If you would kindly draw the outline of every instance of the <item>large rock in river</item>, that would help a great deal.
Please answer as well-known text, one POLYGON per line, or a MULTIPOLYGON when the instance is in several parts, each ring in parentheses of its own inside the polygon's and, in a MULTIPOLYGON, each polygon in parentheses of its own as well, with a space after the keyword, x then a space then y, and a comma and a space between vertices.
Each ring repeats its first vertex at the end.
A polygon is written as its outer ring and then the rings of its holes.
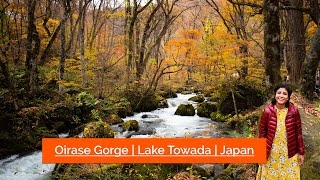
POLYGON ((200 103, 204 101, 205 99, 204 100, 204 95, 202 94, 198 94, 200 95, 197 95, 188 99, 190 101, 192 101, 200 103))
POLYGON ((204 102, 202 103, 197 104, 197 115, 201 117, 210 117, 210 115, 212 112, 216 112, 217 110, 217 108, 215 104, 213 103, 204 102))
POLYGON ((129 120, 125 122, 124 122, 122 126, 123 129, 129 131, 138 131, 139 129, 139 122, 138 124, 137 120, 129 120))
POLYGON ((193 106, 194 105, 188 104, 180 104, 175 113, 175 115, 188 116, 194 116, 195 114, 195 110, 193 106))
POLYGON ((103 121, 107 123, 112 125, 115 124, 123 123, 124 122, 119 115, 115 114, 109 114, 108 116, 103 119, 103 121))
POLYGON ((92 122, 88 123, 84 129, 83 137, 90 138, 113 138, 114 136, 114 132, 109 125, 109 124, 106 123, 101 121, 95 121, 97 122, 92 122))

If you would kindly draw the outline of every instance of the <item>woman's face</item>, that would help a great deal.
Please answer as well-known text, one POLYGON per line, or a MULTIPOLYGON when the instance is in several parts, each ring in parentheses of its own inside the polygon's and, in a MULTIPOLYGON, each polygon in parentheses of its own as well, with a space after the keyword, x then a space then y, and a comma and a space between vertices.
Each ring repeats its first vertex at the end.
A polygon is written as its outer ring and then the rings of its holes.
POLYGON ((288 100, 289 99, 288 95, 288 91, 284 88, 280 88, 276 91, 275 100, 276 98, 276 103, 280 105, 285 105, 285 104, 288 100))

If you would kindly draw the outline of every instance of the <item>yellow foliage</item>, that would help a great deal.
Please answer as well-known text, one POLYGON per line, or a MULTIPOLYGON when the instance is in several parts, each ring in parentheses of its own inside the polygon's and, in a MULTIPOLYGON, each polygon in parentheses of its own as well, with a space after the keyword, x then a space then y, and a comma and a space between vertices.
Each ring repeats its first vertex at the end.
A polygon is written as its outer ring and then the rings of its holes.
POLYGON ((198 30, 194 29, 191 29, 187 30, 182 31, 182 33, 181 33, 183 38, 188 39, 197 39, 201 37, 201 32, 198 30))
POLYGON ((106 13, 102 15, 109 18, 111 18, 125 17, 126 14, 125 11, 120 11, 122 12, 110 13, 106 13))
POLYGON ((87 77, 92 78, 93 76, 94 78, 96 74, 93 72, 93 71, 90 70, 86 71, 86 73, 87 77))
POLYGON ((58 79, 59 75, 59 73, 56 69, 52 69, 47 75, 47 79, 58 79))
POLYGON ((309 38, 313 37, 313 36, 315 33, 318 27, 313 21, 309 24, 309 25, 306 31, 306 33, 309 38))
POLYGON ((73 72, 76 71, 81 71, 81 65, 74 65, 76 66, 71 66, 67 68, 65 68, 65 71, 73 72))
POLYGON ((85 52, 85 58, 90 62, 97 62, 97 58, 96 57, 97 52, 94 48, 92 49, 87 49, 85 52))
POLYGON ((60 21, 56 19, 49 18, 48 22, 47 23, 51 25, 59 25, 60 23, 60 21))
POLYGON ((79 14, 75 14, 75 13, 71 16, 75 19, 77 19, 79 16, 79 14))
POLYGON ((21 39, 27 39, 27 34, 22 34, 21 37, 21 39))
POLYGON ((81 88, 82 86, 82 85, 78 83, 73 81, 69 81, 69 82, 64 80, 60 80, 59 82, 58 80, 58 84, 60 84, 64 86, 65 87, 76 87, 81 88))

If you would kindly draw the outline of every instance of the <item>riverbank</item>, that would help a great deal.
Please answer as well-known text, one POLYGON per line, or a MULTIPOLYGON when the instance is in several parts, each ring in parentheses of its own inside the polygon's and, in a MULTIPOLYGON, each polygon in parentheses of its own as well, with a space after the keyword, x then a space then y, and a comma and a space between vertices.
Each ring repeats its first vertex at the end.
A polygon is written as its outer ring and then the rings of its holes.
POLYGON ((306 101, 300 94, 294 93, 292 96, 293 102, 298 106, 302 121, 303 134, 305 147, 305 161, 301 168, 301 179, 306 180, 311 180, 320 179, 320 153, 319 149, 320 145, 320 111, 319 107, 320 102, 316 101, 311 103, 306 101))

